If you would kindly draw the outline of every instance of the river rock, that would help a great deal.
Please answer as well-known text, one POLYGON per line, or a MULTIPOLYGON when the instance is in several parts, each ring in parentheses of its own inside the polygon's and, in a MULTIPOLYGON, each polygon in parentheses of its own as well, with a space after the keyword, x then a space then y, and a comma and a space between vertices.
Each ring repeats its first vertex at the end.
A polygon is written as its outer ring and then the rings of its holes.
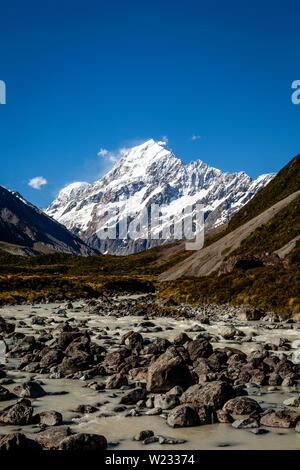
POLYGON ((237 429, 249 429, 258 428, 259 426, 259 424, 257 420, 253 418, 249 417, 250 418, 246 418, 234 421, 231 426, 237 429))
POLYGON ((4 387, 0 385, 0 401, 5 401, 10 399, 12 395, 11 394, 9 390, 4 387))
POLYGON ((277 409, 279 410, 270 409, 264 412, 261 416, 260 420, 261 424, 268 427, 289 428, 295 427, 300 420, 300 412, 291 410, 287 408, 277 409))
POLYGON ((176 348, 170 348, 164 353, 159 358, 151 364, 148 370, 147 379, 147 390, 150 392, 166 392, 175 386, 178 385, 185 389, 194 382, 189 369, 182 357, 177 352, 176 348))
POLYGON ((19 432, 14 432, 16 433, 11 433, 4 435, 0 435, 0 451, 9 451, 28 450, 32 448, 32 444, 30 440, 23 434, 19 432))
POLYGON ((145 389, 140 387, 138 387, 134 389, 129 391, 126 395, 121 398, 120 404, 129 405, 133 405, 137 403, 137 402, 141 400, 145 400, 147 396, 147 393, 145 389))
POLYGON ((253 412, 262 412, 262 410, 260 406, 257 401, 246 396, 239 396, 229 400, 224 404, 223 409, 226 412, 238 415, 245 415, 250 414, 253 412))
POLYGON ((42 446, 43 449, 48 450, 58 450, 60 442, 66 438, 71 435, 71 430, 67 427, 61 427, 57 428, 49 428, 39 433, 35 436, 35 441, 42 446))
POLYGON ((54 410, 49 410, 51 411, 45 411, 38 414, 39 423, 47 426, 57 426, 62 424, 63 419, 62 414, 54 410))
POLYGON ((22 401, 22 402, 16 404, 10 407, 0 415, 0 422, 9 425, 27 425, 32 422, 33 408, 26 403, 27 402, 22 401))
POLYGON ((196 408, 190 405, 182 404, 173 409, 169 414, 167 420, 167 424, 171 427, 175 428, 180 427, 186 427, 200 425, 200 420, 196 408))
POLYGON ((123 374, 117 374, 110 376, 106 383, 105 388, 108 389, 118 389, 125 385, 125 386, 128 385, 128 381, 127 377, 123 374))
POLYGON ((179 405, 180 403, 179 399, 177 395, 167 394, 162 394, 160 395, 156 395, 154 398, 154 407, 159 408, 166 410, 174 408, 174 407, 179 405))
POLYGON ((217 415, 217 419, 219 423, 232 423, 234 421, 231 415, 227 412, 223 410, 217 410, 216 415, 217 415))
POLYGON ((287 406, 295 407, 299 407, 300 405, 300 396, 295 396, 290 398, 289 398, 283 401, 283 404, 287 406))
POLYGON ((101 435, 84 433, 75 434, 71 435, 60 441, 59 446, 59 450, 70 451, 101 451, 107 449, 107 441, 105 437, 101 435))
POLYGON ((226 340, 230 340, 234 338, 237 333, 237 330, 232 326, 221 326, 218 331, 219 335, 226 340))
POLYGON ((22 384, 17 386, 13 389, 13 393, 17 396, 21 398, 39 398, 45 396, 46 394, 45 390, 37 383, 33 381, 27 381, 22 384))
POLYGON ((188 352, 191 360, 193 362, 197 359, 202 357, 206 358, 210 356, 213 352, 213 350, 212 346, 209 341, 208 341, 204 338, 200 338, 193 341, 190 341, 187 347, 188 352))
POLYGON ((154 432, 151 430, 143 430, 139 432, 134 436, 134 440, 137 441, 143 441, 147 438, 154 436, 154 432))
POLYGON ((199 405, 208 405, 214 407, 215 409, 219 409, 231 398, 235 397, 235 392, 232 386, 226 382, 222 381, 215 381, 202 384, 197 384, 190 387, 184 392, 180 399, 181 403, 191 403, 196 406, 199 405))

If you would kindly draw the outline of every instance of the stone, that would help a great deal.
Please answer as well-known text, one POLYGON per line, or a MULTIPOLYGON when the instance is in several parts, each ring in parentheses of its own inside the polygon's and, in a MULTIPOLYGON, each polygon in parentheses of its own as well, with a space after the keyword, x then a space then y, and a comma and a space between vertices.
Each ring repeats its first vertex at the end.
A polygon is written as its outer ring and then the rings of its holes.
POLYGON ((75 373, 79 371, 87 370, 92 360, 91 356, 88 353, 84 351, 76 350, 73 355, 69 357, 64 357, 63 361, 61 363, 58 367, 60 373, 61 372, 63 375, 67 375, 75 373))
POLYGON ((4 401, 9 400, 12 396, 9 390, 4 387, 0 385, 0 401, 4 401))
POLYGON ((207 358, 208 357, 213 353, 213 349, 211 344, 204 338, 200 338, 193 341, 190 341, 187 347, 188 352, 191 360, 193 362, 197 359, 201 357, 207 358))
POLYGON ((265 313, 262 309, 258 309, 249 305, 243 305, 245 306, 241 306, 240 311, 238 314, 238 319, 244 321, 258 321, 262 319, 264 317, 265 313))
POLYGON ((184 345, 186 343, 191 341, 191 339, 185 332, 181 332, 174 338, 173 343, 176 345, 184 345))
POLYGON ((180 399, 181 403, 191 403, 195 406, 200 405, 208 405, 214 407, 215 409, 219 409, 231 398, 235 397, 235 392, 232 386, 226 382, 222 381, 215 381, 202 384, 197 384, 190 387, 183 393, 180 399))
POLYGON ((249 430, 250 432, 256 435, 262 435, 268 433, 269 431, 263 428, 254 428, 249 430))
POLYGON ((182 404, 173 409, 169 414, 167 419, 167 423, 169 426, 174 428, 183 427, 195 426, 200 424, 199 416, 195 407, 186 404, 182 404))
POLYGON ((178 397, 182 395, 183 391, 182 387, 178 386, 176 386, 174 387, 167 392, 166 391, 166 395, 173 395, 178 396, 178 397))
POLYGON ((232 326, 221 326, 218 331, 219 335, 224 339, 226 340, 230 340, 234 338, 237 333, 237 330, 232 326))
POLYGON ((171 350, 169 349, 164 353, 158 357, 158 359, 151 364, 148 370, 147 379, 147 390, 150 392, 166 392, 175 386, 178 385, 185 389, 194 382, 189 369, 187 365, 180 355, 178 355, 175 348, 171 350))
POLYGON ((32 444, 30 440, 23 434, 19 432, 14 432, 16 433, 11 433, 4 435, 0 435, 0 451, 9 451, 28 450, 32 448, 32 444))
POLYGON ((106 389, 118 389, 125 385, 125 386, 128 385, 128 381, 127 377, 123 374, 115 374, 110 377, 109 378, 106 383, 105 386, 106 389))
POLYGON ((86 405, 82 404, 77 406, 74 411, 77 412, 85 414, 91 414, 99 410, 98 409, 98 408, 92 405, 86 405))
POLYGON ((121 398, 120 404, 130 405, 134 405, 135 404, 139 401, 141 400, 145 400, 147 396, 147 393, 145 389, 140 387, 138 387, 134 389, 129 391, 126 395, 121 398))
POLYGON ((58 450, 59 448, 60 442, 66 438, 71 435, 71 430, 67 427, 61 427, 57 428, 49 428, 39 433, 35 437, 35 441, 42 446, 43 449, 48 450, 58 450))
POLYGON ((219 423, 232 423, 233 421, 233 419, 231 415, 227 412, 223 410, 217 410, 216 415, 217 415, 217 419, 219 423))
POLYGON ((136 351, 140 351, 143 347, 143 339, 142 335, 136 332, 131 331, 122 337, 122 338, 124 341, 125 346, 129 348, 130 349, 135 349, 136 351))
POLYGON ((68 451, 101 451, 107 449, 107 441, 105 437, 97 434, 80 433, 71 435, 60 441, 59 446, 59 450, 68 451))
POLYGON ((62 424, 63 419, 62 414, 54 410, 49 410, 51 411, 45 411, 38 414, 38 416, 40 424, 48 426, 57 426, 62 424))
POLYGON ((257 401, 246 396, 239 396, 229 400, 224 404, 223 409, 226 412, 238 415, 245 415, 250 414, 253 412, 262 412, 262 410, 260 406, 257 401))
POLYGON ((156 436, 159 438, 158 442, 163 445, 165 444, 172 445, 176 445, 185 443, 187 441, 184 439, 180 439, 171 437, 161 436, 156 436))
POLYGON ((154 436, 154 432, 151 430, 142 430, 135 435, 133 439, 136 441, 143 441, 147 438, 154 436))
POLYGON ((299 407, 300 405, 300 396, 295 396, 290 398, 289 398, 283 401, 283 404, 287 406, 295 407, 299 407))
POLYGON ((0 415, 0 422, 9 425, 27 425, 32 422, 33 408, 26 403, 22 402, 14 405, 10 407, 0 415))
POLYGON ((57 349, 51 349, 51 350, 46 353, 47 354, 42 355, 42 358, 40 362, 40 366, 43 367, 51 367, 54 365, 58 365, 63 359, 63 354, 61 350, 57 349))
POLYGON ((258 428, 259 426, 259 424, 257 420, 253 418, 249 417, 251 418, 246 418, 234 421, 231 426, 237 429, 247 429, 258 428))
POLYGON ((178 396, 169 394, 164 394, 166 395, 156 395, 154 398, 154 407, 159 408, 166 410, 174 408, 174 407, 179 405, 180 403, 178 396))
POLYGON ((263 413, 260 420, 261 424, 268 427, 289 428, 295 427, 300 420, 300 412, 291 410, 287 408, 280 409, 270 409, 263 413))
POLYGON ((27 381, 22 384, 15 387, 12 392, 17 396, 23 398, 39 398, 45 396, 46 394, 45 390, 37 383, 32 381, 27 381))

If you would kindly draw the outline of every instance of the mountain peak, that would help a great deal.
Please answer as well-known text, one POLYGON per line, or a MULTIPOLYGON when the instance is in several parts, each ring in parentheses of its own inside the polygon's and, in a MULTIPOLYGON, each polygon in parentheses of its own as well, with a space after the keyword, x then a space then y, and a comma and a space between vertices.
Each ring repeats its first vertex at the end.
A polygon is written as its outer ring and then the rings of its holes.
MULTIPOLYGON (((94 183, 90 184, 80 182, 69 185, 61 191, 55 201, 47 208, 46 213, 62 223, 79 235, 92 246, 101 251, 117 254, 126 254, 147 248, 145 244, 140 244, 138 248, 123 240, 112 240, 110 246, 108 241, 99 239, 96 234, 99 227, 99 221, 104 220, 106 212, 110 210, 129 214, 134 218, 136 210, 140 213, 154 203, 167 207, 170 215, 179 216, 182 212, 182 208, 198 203, 204 205, 207 218, 207 226, 213 228, 226 222, 263 187, 272 179, 274 175, 264 175, 253 181, 245 172, 235 173, 223 172, 208 165, 200 160, 192 162, 186 164, 167 147, 165 142, 149 139, 144 142, 129 149, 124 150, 121 157, 114 165, 111 170, 94 183)), ((112 219, 109 225, 114 225, 116 221, 112 219)), ((153 246, 149 240, 147 247, 153 246)), ((161 243, 156 240, 155 244, 161 243)))

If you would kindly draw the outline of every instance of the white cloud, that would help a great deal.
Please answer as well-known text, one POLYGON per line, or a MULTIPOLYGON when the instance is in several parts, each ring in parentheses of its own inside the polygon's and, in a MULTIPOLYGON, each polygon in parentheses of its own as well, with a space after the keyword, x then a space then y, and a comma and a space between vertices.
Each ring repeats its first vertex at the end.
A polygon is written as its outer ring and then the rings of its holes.
POLYGON ((128 148, 123 147, 115 151, 110 151, 106 149, 102 148, 100 148, 100 151, 96 154, 100 157, 103 157, 103 159, 110 162, 114 164, 128 151, 128 148))
POLYGON ((193 141, 201 139, 201 137, 202 136, 198 135, 193 134, 191 138, 192 141, 193 139, 193 141))
POLYGON ((158 144, 163 146, 166 145, 167 145, 168 141, 168 140, 167 136, 163 136, 161 140, 157 142, 158 144))
POLYGON ((100 150, 97 154, 97 156, 102 157, 106 156, 109 152, 108 151, 107 149, 101 148, 100 149, 100 150))
POLYGON ((39 176, 32 178, 28 183, 29 186, 35 189, 40 189, 41 187, 42 186, 47 184, 47 180, 43 177, 42 176, 39 176))

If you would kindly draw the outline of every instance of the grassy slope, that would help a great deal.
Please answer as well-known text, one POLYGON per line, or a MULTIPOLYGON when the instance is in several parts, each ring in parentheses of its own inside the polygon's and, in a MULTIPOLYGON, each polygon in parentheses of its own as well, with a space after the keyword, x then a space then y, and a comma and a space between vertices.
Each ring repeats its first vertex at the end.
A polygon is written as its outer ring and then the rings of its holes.
POLYGON ((276 176, 270 183, 261 190, 236 214, 231 219, 226 229, 215 236, 206 241, 206 247, 250 220, 281 200, 300 189, 300 153, 290 161, 276 176))
MULTIPOLYGON (((219 276, 215 273, 203 278, 181 279, 167 283, 159 295, 169 297, 181 302, 206 303, 210 302, 239 304, 246 303, 269 310, 273 310, 281 313, 300 312, 300 296, 299 292, 300 278, 300 245, 299 240, 295 247, 284 262, 280 261, 274 266, 268 266, 247 270, 238 269, 229 274, 219 276)), ((258 228, 242 242, 241 246, 230 255, 256 255, 277 250, 300 234, 300 197, 298 197, 263 226, 258 228)), ((231 219, 226 230, 206 241, 206 247, 259 214, 280 200, 300 189, 300 156, 298 155, 286 165, 270 183, 263 189, 231 219)))

